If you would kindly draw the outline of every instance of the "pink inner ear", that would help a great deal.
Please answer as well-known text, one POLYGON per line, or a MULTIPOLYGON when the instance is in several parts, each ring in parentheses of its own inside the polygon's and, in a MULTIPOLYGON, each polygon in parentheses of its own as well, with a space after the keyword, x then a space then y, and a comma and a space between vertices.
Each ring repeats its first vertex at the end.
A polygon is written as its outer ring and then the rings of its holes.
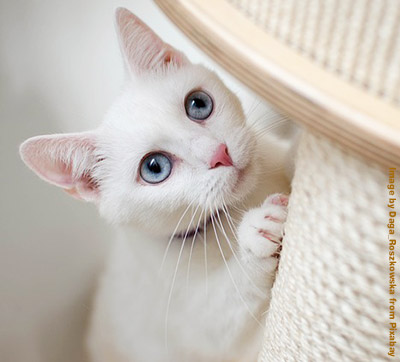
POLYGON ((26 141, 21 145, 20 150, 21 156, 24 162, 45 181, 68 190, 73 194, 77 192, 80 199, 92 200, 94 195, 97 195, 97 185, 90 173, 96 162, 96 158, 94 154, 95 147, 94 136, 89 133, 83 133, 81 134, 55 135, 34 137, 26 141))
POLYGON ((66 188, 63 190, 72 196, 80 200, 92 201, 96 201, 99 195, 98 186, 96 181, 89 175, 84 174, 81 178, 79 182, 77 182, 73 188, 66 188))
POLYGON ((67 189, 74 187, 74 179, 73 181, 71 170, 69 170, 66 164, 61 161, 59 162, 54 162, 51 160, 47 160, 44 158, 39 157, 39 158, 35 160, 31 160, 33 166, 32 169, 48 182, 67 189))
POLYGON ((168 65, 168 64, 172 63, 176 65, 180 66, 184 65, 187 61, 184 57, 182 53, 178 52, 174 49, 169 49, 171 50, 167 50, 164 55, 164 65, 168 65))
POLYGON ((116 19, 121 47, 123 53, 127 64, 130 71, 134 74, 159 68, 171 63, 177 66, 181 66, 188 62, 185 56, 168 44, 164 42, 144 23, 129 11, 123 8, 118 8, 116 12, 116 19))
POLYGON ((68 189, 73 187, 74 185, 73 181, 70 175, 57 173, 47 172, 43 172, 43 178, 44 178, 49 182, 61 187, 66 188, 68 189))

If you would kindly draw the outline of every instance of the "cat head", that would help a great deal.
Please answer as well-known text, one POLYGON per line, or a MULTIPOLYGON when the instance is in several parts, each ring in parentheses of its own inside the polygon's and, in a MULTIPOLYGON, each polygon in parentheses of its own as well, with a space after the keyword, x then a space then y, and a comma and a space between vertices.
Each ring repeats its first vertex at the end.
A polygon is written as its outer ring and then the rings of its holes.
MULTIPOLYGON (((121 93, 107 114, 103 123, 93 131, 80 133, 39 136, 28 139, 20 147, 21 156, 25 163, 44 180, 60 187, 76 198, 96 203, 102 215, 114 223, 129 223, 160 234, 170 234, 186 209, 202 211, 205 218, 213 210, 243 200, 255 180, 254 137, 246 125, 242 107, 236 96, 228 90, 216 74, 200 65, 192 64, 183 54, 164 42, 138 18, 125 9, 117 9, 116 22, 127 75, 127 80, 121 93)), ((189 222, 186 218, 181 229, 189 222)))

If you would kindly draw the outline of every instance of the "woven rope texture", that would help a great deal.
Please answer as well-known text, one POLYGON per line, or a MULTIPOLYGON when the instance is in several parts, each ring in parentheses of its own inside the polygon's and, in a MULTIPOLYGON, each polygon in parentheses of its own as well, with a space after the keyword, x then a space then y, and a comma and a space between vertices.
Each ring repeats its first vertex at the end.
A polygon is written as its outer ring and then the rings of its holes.
MULTIPOLYGON (((306 134, 300 144, 281 260, 266 325, 264 345, 260 361, 276 362, 283 361, 294 362, 309 361, 383 361, 387 359, 389 335, 389 267, 388 250, 388 189, 388 170, 379 167, 347 154, 325 139, 306 134)), ((400 274, 397 270, 396 277, 400 281, 400 274)), ((400 259, 399 246, 396 257, 400 259)))
POLYGON ((231 3, 253 22, 261 27, 268 33, 300 54, 305 56, 326 70, 335 74, 345 80, 391 103, 400 104, 400 1, 394 0, 226 0, 231 3))

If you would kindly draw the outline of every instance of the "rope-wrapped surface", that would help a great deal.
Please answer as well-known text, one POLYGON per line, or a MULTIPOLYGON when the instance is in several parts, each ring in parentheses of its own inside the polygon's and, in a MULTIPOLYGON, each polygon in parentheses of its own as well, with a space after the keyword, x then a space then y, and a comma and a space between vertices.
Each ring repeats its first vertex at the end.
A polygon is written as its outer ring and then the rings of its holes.
MULTIPOLYGON (((348 154, 326 139, 308 134, 302 138, 298 154, 284 242, 279 270, 273 289, 271 304, 266 323, 265 342, 260 361, 379 361, 389 357, 389 261, 388 222, 389 212, 387 207, 389 174, 387 169, 348 154)), ((396 248, 396 260, 400 259, 400 249, 396 248)), ((400 281, 400 274, 397 270, 396 277, 400 281)))
POLYGON ((306 0, 302 1, 294 0, 228 0, 252 21, 281 42, 319 66, 356 86, 388 101, 400 105, 400 2, 396 0, 329 0, 325 1, 317 0, 306 0))

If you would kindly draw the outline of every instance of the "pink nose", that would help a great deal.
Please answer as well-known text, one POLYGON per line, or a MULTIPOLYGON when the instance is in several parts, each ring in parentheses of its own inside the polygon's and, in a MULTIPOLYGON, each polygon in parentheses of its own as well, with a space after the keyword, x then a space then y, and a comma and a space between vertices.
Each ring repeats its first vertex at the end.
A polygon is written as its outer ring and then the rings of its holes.
POLYGON ((220 144, 217 149, 210 162, 210 169, 216 168, 220 166, 232 166, 233 164, 232 160, 228 152, 228 147, 224 144, 220 144))

